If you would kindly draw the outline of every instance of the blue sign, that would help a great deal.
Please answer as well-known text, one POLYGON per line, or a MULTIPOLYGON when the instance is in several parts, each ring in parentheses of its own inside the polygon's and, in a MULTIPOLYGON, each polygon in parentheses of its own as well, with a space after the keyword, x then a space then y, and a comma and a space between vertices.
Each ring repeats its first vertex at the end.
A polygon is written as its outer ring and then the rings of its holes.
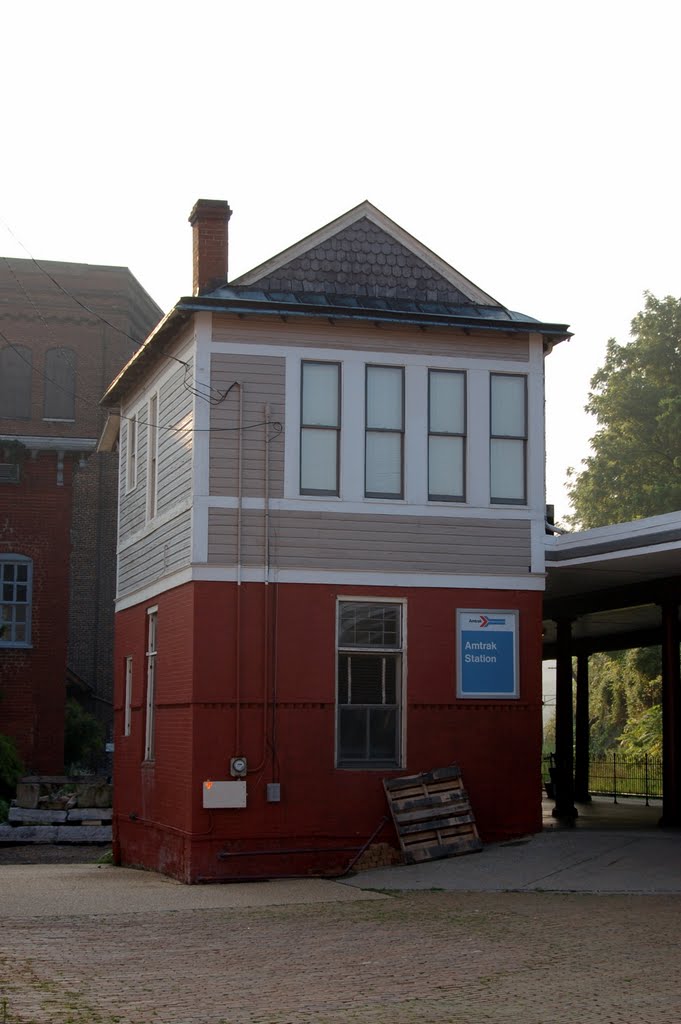
POLYGON ((457 610, 457 696, 468 698, 518 698, 517 643, 517 611, 507 612, 471 610, 457 610))

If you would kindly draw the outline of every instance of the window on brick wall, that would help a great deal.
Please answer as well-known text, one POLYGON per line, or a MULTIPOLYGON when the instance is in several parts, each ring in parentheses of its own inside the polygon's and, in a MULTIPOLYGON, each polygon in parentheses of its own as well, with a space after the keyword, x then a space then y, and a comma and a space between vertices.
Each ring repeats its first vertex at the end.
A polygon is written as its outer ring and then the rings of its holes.
POLYGON ((147 609, 147 639, 146 662, 146 689, 145 712, 145 734, 144 761, 153 761, 155 757, 155 725, 156 703, 156 671, 157 649, 157 607, 147 609))
POLYGON ((123 734, 125 737, 130 736, 131 732, 132 685, 133 661, 132 656, 126 656, 125 661, 125 679, 124 702, 124 713, 123 734))
POLYGON ((30 558, 18 554, 9 553, 0 555, 0 647, 31 647, 32 579, 32 562, 30 558))
POLYGON ((31 415, 31 391, 32 353, 28 347, 17 345, 4 347, 0 352, 0 419, 28 419, 31 415))
POLYGON ((43 419, 70 420, 75 420, 75 352, 68 348, 54 348, 46 351, 45 362, 45 383, 43 419))
POLYGON ((368 601, 340 601, 338 605, 337 700, 337 766, 342 767, 399 767, 401 760, 401 723, 403 644, 403 606, 401 602, 376 602, 368 601))

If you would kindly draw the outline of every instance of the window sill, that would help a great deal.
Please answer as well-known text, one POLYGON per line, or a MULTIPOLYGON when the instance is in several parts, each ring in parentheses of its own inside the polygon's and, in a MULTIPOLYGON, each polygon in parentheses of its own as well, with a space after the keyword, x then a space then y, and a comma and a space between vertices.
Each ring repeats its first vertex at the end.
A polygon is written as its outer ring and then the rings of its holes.
POLYGON ((29 642, 6 642, 0 641, 0 650, 33 650, 33 644, 29 642))
POLYGON ((403 767, 393 762, 359 762, 350 764, 344 763, 335 764, 336 770, 343 771, 359 771, 363 772, 370 771, 401 771, 403 767))

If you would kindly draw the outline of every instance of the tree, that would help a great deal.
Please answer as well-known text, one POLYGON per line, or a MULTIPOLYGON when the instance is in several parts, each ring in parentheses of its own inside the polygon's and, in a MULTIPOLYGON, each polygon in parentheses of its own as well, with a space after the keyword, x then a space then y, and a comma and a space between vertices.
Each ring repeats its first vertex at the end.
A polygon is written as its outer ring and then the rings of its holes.
POLYGON ((592 455, 583 461, 584 469, 580 472, 570 469, 568 491, 574 512, 569 518, 572 525, 585 529, 670 512, 681 508, 681 300, 670 296, 660 300, 646 292, 644 310, 633 319, 631 327, 632 341, 622 345, 613 338, 608 341, 605 363, 593 376, 586 410, 596 417, 599 428, 591 440, 592 455))

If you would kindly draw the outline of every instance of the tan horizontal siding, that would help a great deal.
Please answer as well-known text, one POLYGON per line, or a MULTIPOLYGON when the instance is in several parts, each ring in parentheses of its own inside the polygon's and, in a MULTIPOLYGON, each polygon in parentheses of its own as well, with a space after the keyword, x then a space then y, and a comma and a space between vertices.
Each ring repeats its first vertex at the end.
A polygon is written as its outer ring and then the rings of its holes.
POLYGON ((191 527, 190 512, 186 511, 128 548, 119 553, 118 566, 118 594, 122 596, 171 572, 190 564, 191 554, 191 527))
MULTIPOLYGON (((211 380, 214 391, 225 393, 236 380, 243 384, 242 493, 243 497, 264 497, 266 444, 269 456, 269 488, 271 497, 281 497, 283 493, 284 451, 285 359, 278 357, 240 356, 214 354, 211 363, 211 380), (269 429, 264 427, 265 405, 269 405, 269 429)), ((226 397, 211 407, 210 467, 210 493, 216 495, 236 495, 238 490, 239 427, 239 389, 235 386, 226 397)))
POLYGON ((327 323, 284 323, 280 320, 260 319, 237 320, 225 317, 213 316, 213 340, 217 342, 276 345, 284 347, 297 346, 418 354, 425 356, 452 356, 514 361, 526 361, 529 356, 529 337, 508 337, 502 334, 468 335, 461 331, 428 328, 423 331, 414 326, 404 327, 385 325, 378 327, 339 322, 327 323))
MULTIPOLYGON (((398 572, 425 572, 461 574, 489 573, 514 575, 528 573, 530 564, 530 524, 526 521, 517 521, 337 513, 317 513, 274 509, 270 514, 270 563, 273 568, 338 571, 351 570, 398 572)), ((209 563, 233 567, 236 559, 236 510, 210 509, 209 514, 209 563)), ((262 566, 264 547, 263 511, 243 510, 242 515, 242 566, 249 567, 262 566)))

